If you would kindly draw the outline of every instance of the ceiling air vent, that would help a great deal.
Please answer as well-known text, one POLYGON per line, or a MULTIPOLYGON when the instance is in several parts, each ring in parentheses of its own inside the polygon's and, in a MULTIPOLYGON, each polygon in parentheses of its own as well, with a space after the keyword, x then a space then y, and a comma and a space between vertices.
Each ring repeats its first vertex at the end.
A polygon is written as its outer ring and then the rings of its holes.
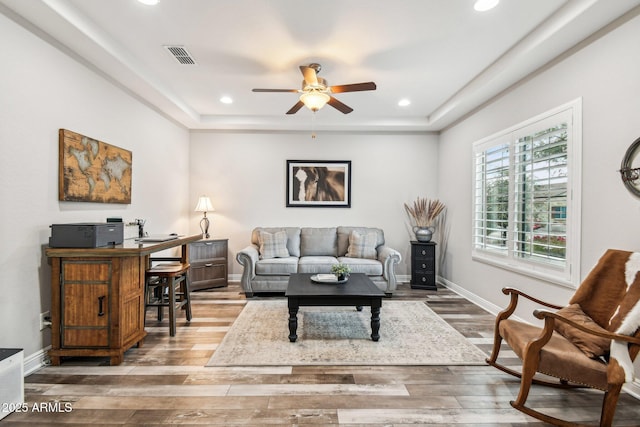
POLYGON ((182 65, 196 65, 196 63, 189 52, 188 52, 184 46, 164 46, 167 51, 182 65))

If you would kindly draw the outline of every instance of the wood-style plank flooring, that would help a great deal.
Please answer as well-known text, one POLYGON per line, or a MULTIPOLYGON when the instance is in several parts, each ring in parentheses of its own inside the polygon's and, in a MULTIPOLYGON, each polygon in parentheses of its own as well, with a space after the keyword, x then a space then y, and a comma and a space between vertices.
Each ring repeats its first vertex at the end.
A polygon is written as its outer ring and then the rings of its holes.
MULTIPOLYGON (((222 368, 204 367, 246 302, 237 283, 228 287, 193 293, 193 320, 188 324, 182 315, 179 319, 177 335, 169 338, 166 318, 159 324, 150 309, 147 324, 148 335, 142 348, 129 349, 121 366, 108 366, 105 358, 65 359, 60 367, 45 367, 25 379, 25 397, 28 410, 11 414, 0 422, 1 426, 113 425, 144 426, 176 424, 187 426, 296 426, 300 425, 383 426, 517 426, 546 425, 511 408, 508 402, 517 396, 518 380, 489 366, 397 366, 229 367, 222 368)), ((409 284, 401 284, 393 299, 420 299, 488 354, 491 348, 494 317, 446 288, 432 291, 410 289, 409 284)), ((602 393, 588 391, 560 391, 534 385, 528 403, 545 411, 583 422, 594 423, 598 419, 602 393)), ((640 426, 640 401, 624 393, 619 400, 615 425, 640 426)), ((507 350, 504 362, 517 365, 517 358, 507 350)))

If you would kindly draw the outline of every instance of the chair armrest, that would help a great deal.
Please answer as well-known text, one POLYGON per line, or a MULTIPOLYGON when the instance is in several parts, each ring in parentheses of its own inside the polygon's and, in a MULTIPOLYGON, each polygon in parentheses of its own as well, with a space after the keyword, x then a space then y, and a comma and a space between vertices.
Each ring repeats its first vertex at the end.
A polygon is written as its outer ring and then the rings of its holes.
MULTIPOLYGON (((542 301, 523 292, 515 288, 506 287, 501 290, 506 295, 510 295, 510 301, 508 306, 502 311, 498 313, 496 320, 496 329, 499 322, 510 317, 514 313, 516 308, 519 301, 519 295, 534 302, 550 308, 557 309, 563 308, 559 306, 542 301)), ((497 334, 497 328, 496 331, 497 334)))
POLYGON ((522 296, 538 304, 551 308, 558 310, 564 307, 543 301, 538 299, 519 290, 515 288, 506 287, 501 290, 505 295, 509 295, 516 296, 516 301, 518 295, 522 296))
POLYGON ((389 294, 397 288, 397 281, 395 273, 395 267, 401 260, 401 256, 400 252, 390 247, 382 245, 377 248, 377 258, 383 265, 383 276, 387 282, 387 290, 389 294))
POLYGON ((596 331, 582 325, 580 325, 556 313, 546 310, 540 309, 533 312, 536 317, 545 320, 543 334, 534 341, 538 341, 538 346, 534 345, 530 346, 530 351, 534 351, 533 347, 540 348, 547 342, 554 330, 554 323, 556 320, 564 322, 588 334, 611 339, 609 360, 610 364, 607 370, 608 383, 620 384, 634 381, 635 371, 633 362, 640 346, 640 338, 633 336, 623 335, 615 333, 596 331))
POLYGON ((542 309, 538 309, 533 312, 535 317, 542 320, 549 318, 553 320, 550 322, 552 329, 554 326, 554 321, 557 320, 568 324, 584 332, 597 336, 614 340, 623 341, 638 345, 640 345, 640 338, 632 336, 618 334, 613 332, 604 332, 595 330, 581 324, 579 324, 555 312, 542 309))

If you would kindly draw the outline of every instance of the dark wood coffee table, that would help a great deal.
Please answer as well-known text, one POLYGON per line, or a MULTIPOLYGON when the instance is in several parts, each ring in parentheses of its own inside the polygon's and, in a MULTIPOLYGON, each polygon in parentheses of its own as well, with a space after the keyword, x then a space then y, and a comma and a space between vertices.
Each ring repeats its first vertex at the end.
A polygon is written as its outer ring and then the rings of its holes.
POLYGON ((287 290, 285 294, 288 298, 290 342, 295 342, 297 338, 297 314, 300 306, 355 306, 360 312, 363 306, 371 306, 371 326, 372 332, 371 337, 373 341, 378 341, 380 337, 379 333, 380 323, 380 311, 382 304, 382 299, 385 295, 364 273, 352 273, 345 284, 317 284, 310 279, 313 274, 290 274, 287 290))

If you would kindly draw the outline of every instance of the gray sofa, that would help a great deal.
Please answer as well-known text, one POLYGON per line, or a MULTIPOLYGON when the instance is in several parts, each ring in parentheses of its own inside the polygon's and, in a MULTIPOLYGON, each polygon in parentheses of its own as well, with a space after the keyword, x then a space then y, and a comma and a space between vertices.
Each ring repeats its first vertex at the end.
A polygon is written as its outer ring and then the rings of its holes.
POLYGON ((389 296, 396 290, 395 266, 402 260, 399 252, 385 245, 383 230, 377 228, 340 226, 327 228, 307 227, 259 227, 254 229, 251 236, 251 244, 236 254, 236 259, 243 267, 241 283, 246 296, 251 297, 256 293, 266 293, 285 292, 290 273, 330 273, 331 266, 338 263, 348 264, 353 272, 365 273, 383 291, 389 296))

